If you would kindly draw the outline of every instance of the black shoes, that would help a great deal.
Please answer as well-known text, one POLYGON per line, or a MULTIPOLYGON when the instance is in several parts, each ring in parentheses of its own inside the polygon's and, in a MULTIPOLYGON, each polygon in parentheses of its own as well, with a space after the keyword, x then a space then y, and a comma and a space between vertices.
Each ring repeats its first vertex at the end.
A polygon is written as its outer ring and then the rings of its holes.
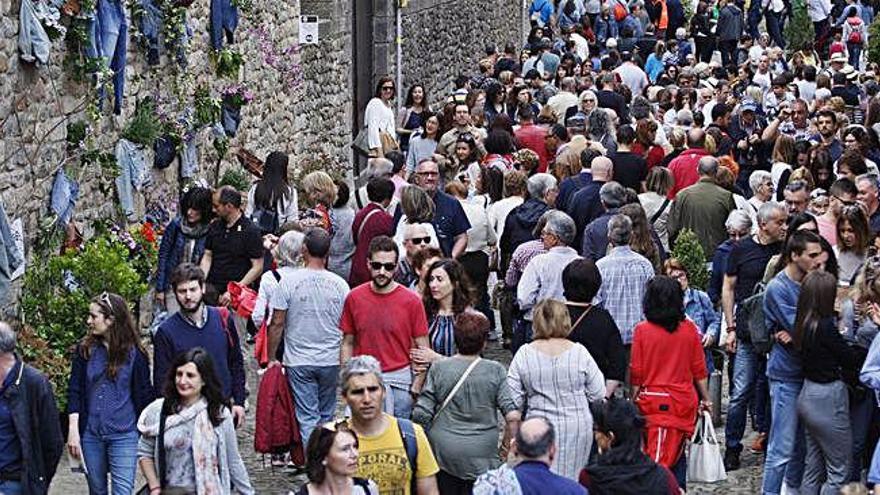
POLYGON ((723 461, 725 470, 729 472, 737 470, 741 467, 740 458, 739 452, 728 449, 725 453, 723 461))

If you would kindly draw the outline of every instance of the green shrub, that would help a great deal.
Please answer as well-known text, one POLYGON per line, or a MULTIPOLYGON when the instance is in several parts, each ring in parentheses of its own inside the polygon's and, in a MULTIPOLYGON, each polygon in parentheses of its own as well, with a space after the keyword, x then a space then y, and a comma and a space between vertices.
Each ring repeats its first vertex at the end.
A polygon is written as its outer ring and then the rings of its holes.
POLYGON ((680 261, 684 266, 688 273, 689 286, 702 290, 706 290, 709 280, 709 275, 706 269, 706 258, 702 247, 696 234, 691 229, 684 229, 678 236, 674 243, 672 251, 672 256, 680 261))
POLYGON ((789 53, 793 53, 802 49, 806 46, 811 46, 815 38, 815 33, 813 25, 807 12, 807 8, 804 0, 792 0, 792 14, 791 18, 786 25, 784 31, 784 35, 788 48, 789 53))
POLYGON ((89 303, 91 299, 105 291, 119 294, 133 306, 148 289, 146 278, 137 271, 135 262, 139 262, 126 245, 107 234, 88 240, 80 250, 71 250, 60 256, 55 256, 34 264, 26 271, 21 302, 23 322, 32 332, 20 347, 26 357, 37 358, 37 365, 52 379, 59 407, 63 410, 66 405, 66 390, 70 364, 69 357, 73 347, 85 336, 89 303))
POLYGON ((868 28, 868 34, 867 57, 869 63, 880 63, 880 17, 876 17, 868 28))
POLYGON ((251 185, 249 174, 245 171, 237 167, 227 169, 222 176, 219 182, 219 186, 230 185, 240 192, 247 192, 251 185))

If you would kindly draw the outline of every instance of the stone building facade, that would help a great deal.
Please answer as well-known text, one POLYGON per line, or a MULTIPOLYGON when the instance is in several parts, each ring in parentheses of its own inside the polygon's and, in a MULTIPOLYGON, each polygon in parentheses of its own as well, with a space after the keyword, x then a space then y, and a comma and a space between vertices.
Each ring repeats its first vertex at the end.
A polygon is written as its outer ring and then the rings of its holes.
MULTIPOLYGON (((188 25, 193 34, 187 49, 188 64, 185 70, 176 70, 174 61, 164 55, 159 66, 149 66, 135 25, 129 27, 125 93, 121 116, 113 115, 108 101, 88 132, 98 150, 111 153, 138 100, 150 95, 179 108, 187 106, 197 86, 206 86, 215 95, 234 82, 245 82, 255 95, 254 101, 242 109, 241 127, 230 143, 233 151, 240 146, 263 158, 273 149, 290 153, 293 178, 313 169, 326 169, 341 177, 351 177, 353 158, 349 145, 362 122, 363 112, 379 74, 399 75, 402 91, 416 80, 425 84, 434 103, 450 91, 455 75, 475 67, 486 43, 502 44, 522 39, 523 5, 519 0, 253 0, 253 10, 242 14, 233 46, 245 60, 238 80, 216 77, 209 37, 210 0, 196 0, 188 9, 188 25), (319 20, 319 44, 298 45, 300 15, 316 15, 319 20)), ((65 40, 53 41, 49 62, 43 66, 24 63, 18 56, 19 14, 22 0, 0 0, 0 198, 10 219, 22 218, 28 263, 34 262, 31 247, 50 214, 49 202, 54 173, 62 166, 81 186, 74 219, 89 235, 88 226, 96 218, 121 218, 115 197, 114 173, 79 165, 77 154, 66 149, 67 123, 83 120, 87 85, 75 83, 64 64, 65 40)), ((164 202, 173 213, 179 183, 177 161, 165 170, 152 170, 153 183, 136 196, 138 213, 142 215, 147 202, 164 202)), ((198 176, 212 183, 218 162, 209 128, 197 133, 198 176)), ((220 170, 239 166, 230 153, 220 164, 220 170)), ((152 163, 152 153, 147 150, 147 163, 152 163)), ((129 1, 122 0, 130 16, 129 1)))

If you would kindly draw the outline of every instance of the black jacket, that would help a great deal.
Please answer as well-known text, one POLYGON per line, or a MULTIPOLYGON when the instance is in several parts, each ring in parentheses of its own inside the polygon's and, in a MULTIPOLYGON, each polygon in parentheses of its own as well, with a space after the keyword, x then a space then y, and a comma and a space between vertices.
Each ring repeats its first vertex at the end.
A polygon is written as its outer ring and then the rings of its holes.
POLYGON ((5 392, 4 397, 10 403, 16 430, 21 444, 22 458, 21 482, 24 495, 42 495, 47 493, 61 456, 64 443, 60 425, 60 418, 51 384, 42 373, 18 360, 12 371, 15 375, 15 379, 5 392))

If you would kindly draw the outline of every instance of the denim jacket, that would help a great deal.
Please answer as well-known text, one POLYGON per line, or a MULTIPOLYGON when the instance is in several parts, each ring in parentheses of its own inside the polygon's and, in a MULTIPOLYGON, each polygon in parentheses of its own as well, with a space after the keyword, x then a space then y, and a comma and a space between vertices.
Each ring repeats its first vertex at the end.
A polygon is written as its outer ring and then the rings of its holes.
POLYGON ((183 262, 199 263, 205 250, 206 235, 195 240, 191 259, 185 260, 183 258, 185 245, 187 241, 187 237, 182 231, 180 223, 182 218, 176 218, 169 223, 165 230, 159 247, 156 286, 157 291, 165 292, 169 287, 169 278, 172 270, 183 262))
POLYGON ((71 219, 79 196, 79 186, 77 181, 70 179, 66 174, 62 167, 56 172, 50 197, 50 206, 52 210, 58 217, 57 222, 57 226, 66 226, 71 219))
POLYGON ((210 25, 211 43, 213 49, 218 50, 223 49, 224 39, 224 34, 228 43, 234 43, 234 32, 237 27, 239 18, 238 9, 232 4, 232 0, 211 0, 210 25))
POLYGON ((48 62, 51 41, 37 16, 35 6, 32 0, 22 0, 20 7, 20 24, 18 42, 20 57, 23 61, 31 63, 36 62, 43 64, 48 62))
POLYGON ((612 17, 604 18, 600 16, 596 18, 596 22, 594 27, 597 44, 599 44, 601 50, 605 50, 605 42, 610 38, 618 38, 618 24, 612 17))
POLYGON ((713 336, 715 344, 719 341, 720 333, 720 313, 716 311, 706 292, 693 288, 688 288, 685 292, 684 296, 685 312, 687 317, 693 321, 702 335, 708 334, 713 336))
POLYGON ((151 182, 152 178, 146 162, 144 149, 123 138, 117 144, 115 152, 119 173, 115 181, 120 204, 126 216, 130 221, 135 219, 134 199, 133 195, 135 190, 139 191, 151 182))
POLYGON ((14 240, 6 214, 2 204, 0 204, 0 303, 5 300, 9 285, 11 276, 25 260, 23 254, 19 249, 14 240))

